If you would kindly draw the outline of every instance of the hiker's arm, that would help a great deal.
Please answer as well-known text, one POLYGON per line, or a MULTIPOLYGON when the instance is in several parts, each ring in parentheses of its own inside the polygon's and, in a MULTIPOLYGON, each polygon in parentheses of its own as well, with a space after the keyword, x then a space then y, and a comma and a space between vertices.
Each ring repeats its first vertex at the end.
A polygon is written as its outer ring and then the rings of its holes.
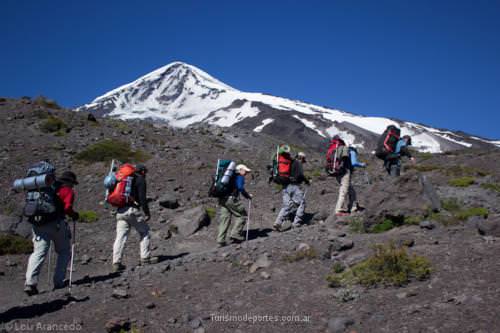
POLYGON ((407 148, 409 147, 404 146, 406 147, 402 147, 400 151, 400 155, 402 156, 406 156, 411 159, 413 159, 413 157, 410 151, 411 150, 407 148))
POLYGON ((75 197, 74 192, 71 188, 67 187, 64 187, 60 189, 59 193, 59 197, 60 197, 62 202, 63 202, 64 211, 65 215, 66 215, 70 216, 73 220, 77 220, 79 218, 79 214, 73 210, 73 205, 75 197))
POLYGON ((299 172, 298 178, 299 182, 303 182, 308 185, 310 184, 310 180, 305 176, 303 169, 303 165, 301 164, 298 166, 299 172))
POLYGON ((241 176, 236 179, 236 186, 238 191, 247 199, 251 200, 251 195, 245 190, 245 186, 244 177, 241 177, 241 176))
POLYGON ((144 213, 146 216, 150 216, 150 212, 146 194, 147 192, 147 188, 145 180, 143 178, 136 182, 137 190, 137 194, 138 196, 137 201, 139 205, 142 209, 144 213))

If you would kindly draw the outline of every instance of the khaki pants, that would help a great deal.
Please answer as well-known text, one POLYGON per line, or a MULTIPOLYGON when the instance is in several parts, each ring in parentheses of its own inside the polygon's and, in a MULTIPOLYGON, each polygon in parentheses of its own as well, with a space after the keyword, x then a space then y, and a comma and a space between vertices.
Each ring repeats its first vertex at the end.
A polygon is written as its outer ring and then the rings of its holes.
POLYGON ((138 208, 132 207, 126 207, 118 209, 116 217, 117 221, 116 234, 116 239, 113 248, 113 264, 121 263, 125 244, 127 240, 130 229, 132 227, 137 231, 140 237, 140 255, 141 259, 146 259, 150 258, 150 240, 149 227, 142 212, 138 208))
POLYGON ((344 175, 337 178, 337 180, 340 184, 339 194, 335 210, 336 213, 341 212, 347 212, 353 207, 358 206, 356 193, 353 187, 351 182, 352 172, 351 170, 347 170, 344 175))
POLYGON ((218 243, 222 243, 225 242, 227 232, 232 221, 233 225, 231 230, 230 237, 234 239, 241 240, 245 240, 242 234, 246 219, 247 213, 241 202, 237 199, 231 196, 227 198, 221 198, 219 202, 220 209, 219 212, 219 222, 217 240, 218 243))
POLYGON ((51 242, 53 242, 57 256, 55 271, 53 278, 54 287, 62 286, 66 275, 67 267, 71 257, 71 232, 66 222, 62 219, 47 223, 41 226, 33 226, 33 242, 34 250, 29 258, 26 276, 26 285, 36 286, 38 283, 38 278, 43 264, 50 249, 51 242))

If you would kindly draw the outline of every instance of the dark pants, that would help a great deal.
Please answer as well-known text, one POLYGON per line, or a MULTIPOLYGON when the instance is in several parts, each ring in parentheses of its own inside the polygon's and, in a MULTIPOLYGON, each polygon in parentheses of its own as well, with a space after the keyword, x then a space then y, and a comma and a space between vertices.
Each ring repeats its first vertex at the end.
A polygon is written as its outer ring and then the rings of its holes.
POLYGON ((386 170, 390 176, 396 177, 400 176, 401 167, 400 156, 399 154, 392 153, 387 155, 384 162, 384 166, 386 170))

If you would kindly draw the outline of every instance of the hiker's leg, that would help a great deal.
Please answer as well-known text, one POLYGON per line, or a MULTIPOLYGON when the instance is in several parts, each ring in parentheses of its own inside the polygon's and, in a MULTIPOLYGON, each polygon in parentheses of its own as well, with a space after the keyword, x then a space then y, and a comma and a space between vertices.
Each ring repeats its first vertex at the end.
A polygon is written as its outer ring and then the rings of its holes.
POLYGON ((226 208, 226 203, 228 199, 221 199, 219 202, 219 219, 218 228, 217 243, 224 243, 226 238, 227 231, 229 227, 231 216, 231 214, 227 207, 226 208))
POLYGON ((338 213, 343 211, 347 211, 346 207, 345 206, 346 200, 349 190, 350 181, 351 175, 351 173, 348 169, 345 174, 341 177, 340 182, 339 194, 336 206, 335 212, 338 213))
POLYGON ((53 281, 55 287, 62 286, 64 283, 64 278, 65 280, 68 264, 71 259, 71 232, 67 223, 63 220, 58 222, 57 230, 54 233, 53 239, 54 243, 55 252, 57 253, 57 261, 53 281))
POLYGON ((357 210, 359 205, 357 199, 357 195, 353 185, 352 186, 352 182, 349 187, 349 203, 350 201, 349 208, 352 210, 357 210))
POLYGON ((33 226, 33 252, 29 258, 26 274, 26 285, 36 286, 38 282, 38 277, 40 273, 42 265, 50 248, 50 237, 46 231, 46 226, 38 227, 33 226))
POLYGON ((296 211, 295 217, 293 223, 295 224, 299 224, 303 222, 303 219, 305 208, 306 203, 305 202, 304 193, 302 189, 298 186, 294 193, 293 200, 296 206, 298 207, 296 211))
POLYGON ((398 161, 391 163, 390 171, 390 175, 394 177, 396 177, 400 176, 400 165, 399 161, 398 161))
POLYGON ((274 224, 277 225, 282 225, 284 221, 284 220, 290 213, 293 203, 293 202, 290 197, 288 186, 283 190, 282 198, 283 202, 282 203, 282 207, 278 215, 274 224))
POLYGON ((119 213, 115 216, 117 217, 116 233, 116 237, 113 248, 113 264, 121 263, 123 254, 123 250, 128 237, 129 232, 130 230, 130 226, 126 220, 124 220, 129 218, 123 213, 119 213))
POLYGON ((131 216, 129 222, 131 226, 133 226, 138 233, 140 237, 140 256, 142 260, 150 258, 151 254, 150 245, 150 228, 146 221, 145 222, 145 217, 139 209, 133 208, 131 210, 131 216))
POLYGON ((231 213, 233 217, 233 224, 230 235, 231 238, 239 240, 244 240, 242 234, 245 224, 247 216, 247 213, 242 203, 238 200, 239 201, 230 201, 227 206, 231 213))

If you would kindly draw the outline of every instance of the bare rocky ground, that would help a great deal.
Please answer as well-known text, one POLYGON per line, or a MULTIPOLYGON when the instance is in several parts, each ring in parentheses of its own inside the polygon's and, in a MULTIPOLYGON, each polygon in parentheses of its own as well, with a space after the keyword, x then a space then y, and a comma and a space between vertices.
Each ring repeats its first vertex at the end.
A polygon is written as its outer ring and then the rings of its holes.
MULTIPOLYGON (((381 170, 381 162, 367 155, 362 157, 371 165, 355 174, 355 184, 366 211, 356 216, 339 220, 330 215, 339 189, 335 181, 322 175, 322 154, 306 149, 309 159, 306 170, 313 180, 307 191, 308 225, 282 233, 271 232, 271 226, 280 206, 281 196, 277 186, 268 184, 266 166, 277 142, 273 137, 232 129, 199 128, 176 130, 144 122, 125 122, 113 120, 87 121, 87 116, 59 109, 45 101, 0 99, 0 167, 2 171, 0 201, 2 231, 7 232, 22 206, 23 196, 9 191, 12 180, 23 176, 27 166, 43 158, 50 158, 61 172, 70 167, 79 177, 77 209, 95 211, 99 217, 98 222, 77 224, 77 253, 72 296, 68 297, 65 290, 51 292, 45 265, 39 287, 41 294, 30 298, 22 293, 27 255, 5 255, 0 258, 0 331, 32 330, 42 324, 76 325, 58 328, 63 332, 75 328, 85 332, 104 332, 115 322, 117 331, 152 332, 500 332, 500 286, 498 282, 500 271, 498 230, 499 193, 483 184, 498 184, 500 178, 499 151, 465 151, 431 156, 421 154, 417 165, 406 169, 398 180, 388 179, 381 170), (154 255, 160 256, 160 263, 148 266, 138 266, 138 237, 132 232, 127 245, 125 263, 128 269, 121 274, 111 274, 111 255, 114 238, 114 220, 111 210, 102 205, 103 195, 102 180, 109 166, 102 162, 88 164, 74 157, 91 144, 107 138, 122 140, 150 154, 148 181, 153 217, 152 222, 154 255), (195 207, 215 208, 216 202, 207 197, 208 181, 218 158, 230 158, 245 162, 256 171, 246 187, 255 197, 251 213, 250 242, 215 249, 216 219, 187 237, 179 233, 188 231, 194 222, 205 219, 203 208, 199 214, 188 210, 195 207), (409 245, 408 251, 429 258, 433 270, 428 280, 411 282, 402 287, 329 287, 326 278, 336 262, 351 266, 371 255, 373 245, 390 241, 409 245), (419 179, 423 174, 433 186, 441 202, 455 200, 461 207, 483 207, 489 210, 488 219, 473 217, 446 223, 449 212, 430 214, 431 201, 424 194, 419 179), (381 233, 361 232, 352 225, 371 227, 388 216, 400 214, 429 221, 431 226, 403 225, 381 233), (49 114, 57 116, 68 126, 60 132, 45 133, 40 129, 49 114), (313 247, 315 254, 300 260, 289 260, 289 256, 306 246, 313 247), (465 176, 471 177, 474 183, 466 187, 451 186, 448 181, 465 176), (221 321, 223 315, 246 316, 255 321, 221 321), (166 200, 179 202, 180 207, 171 210, 160 206, 166 200), (191 214, 187 220, 180 218, 187 209, 191 214)), ((30 226, 23 222, 14 232, 27 235, 30 226)))

